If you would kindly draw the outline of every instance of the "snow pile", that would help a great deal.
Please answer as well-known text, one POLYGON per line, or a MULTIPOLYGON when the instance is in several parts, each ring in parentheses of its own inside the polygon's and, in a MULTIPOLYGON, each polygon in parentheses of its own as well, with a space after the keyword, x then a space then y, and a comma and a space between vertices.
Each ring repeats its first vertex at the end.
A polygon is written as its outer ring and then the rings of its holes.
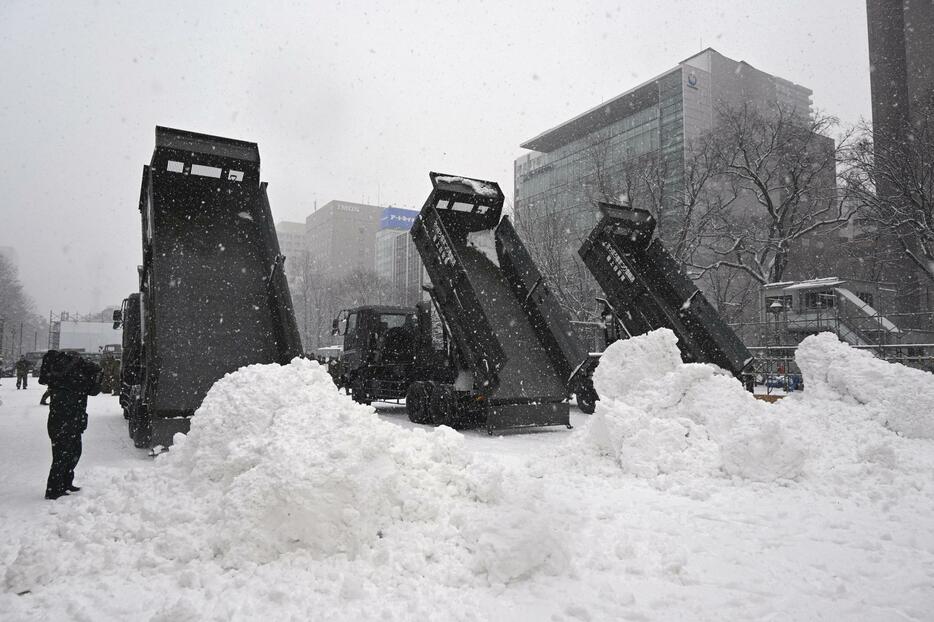
POLYGON ((455 185, 463 185, 468 187, 476 194, 489 197, 495 197, 499 194, 496 187, 489 183, 478 180, 456 176, 440 176, 435 179, 439 183, 455 185))
POLYGON ((297 359, 287 366, 253 365, 217 381, 193 419, 189 437, 177 435, 175 447, 151 468, 111 475, 111 481, 68 501, 67 519, 60 520, 57 532, 25 543, 4 577, 6 590, 16 593, 43 589, 93 591, 102 582, 157 576, 190 588, 208 584, 228 572, 257 572, 260 567, 268 578, 247 590, 268 596, 296 565, 324 573, 314 579, 355 595, 367 584, 421 582, 426 577, 441 585, 504 585, 542 573, 555 574, 565 571, 569 559, 560 535, 564 527, 551 512, 541 512, 542 489, 518 474, 505 486, 502 465, 477 459, 463 448, 463 437, 449 428, 407 430, 379 419, 372 408, 356 404, 336 389, 327 373, 317 363, 297 359), (181 567, 196 568, 193 575, 173 576, 181 567))
POLYGON ((868 351, 855 349, 842 342, 832 332, 807 337, 800 345, 796 353, 796 360, 805 379, 806 400, 810 402, 838 402, 847 406, 858 405, 862 415, 886 426, 900 435, 910 438, 934 439, 934 374, 878 359, 868 351))
POLYGON ((674 474, 714 476, 729 475, 764 482, 799 477, 807 454, 804 444, 777 418, 770 414, 768 405, 755 399, 730 375, 712 364, 682 364, 675 334, 667 328, 612 344, 604 353, 594 374, 594 385, 601 398, 587 431, 587 442, 599 451, 613 457, 626 472, 650 479, 674 474))

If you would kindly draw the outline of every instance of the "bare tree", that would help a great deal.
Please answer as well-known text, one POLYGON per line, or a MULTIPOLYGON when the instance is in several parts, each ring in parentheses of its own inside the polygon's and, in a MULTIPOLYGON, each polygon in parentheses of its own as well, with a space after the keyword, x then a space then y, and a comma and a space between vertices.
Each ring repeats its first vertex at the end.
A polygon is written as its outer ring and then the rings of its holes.
POLYGON ((737 196, 717 187, 712 181, 721 171, 710 138, 705 138, 687 146, 684 160, 670 158, 656 151, 626 162, 621 168, 621 176, 627 180, 625 184, 630 203, 634 206, 649 210, 656 219, 658 234, 668 250, 683 269, 691 265, 715 216, 729 208, 737 196))
POLYGON ((574 320, 594 320, 598 313, 595 300, 598 294, 596 282, 576 253, 583 241, 573 225, 573 215, 567 210, 560 210, 553 206, 532 214, 526 214, 517 220, 516 227, 529 252, 559 303, 574 320))
POLYGON ((25 342, 21 331, 19 335, 19 342, 13 343, 14 333, 21 330, 20 326, 27 326, 35 331, 48 325, 36 316, 34 303, 26 293, 19 278, 17 268, 5 257, 0 254, 0 324, 4 333, 0 341, 4 347, 0 351, 0 358, 7 358, 11 353, 16 354, 19 348, 24 347, 21 343, 29 343, 28 349, 32 349, 33 338, 25 342))
POLYGON ((926 111, 899 136, 886 136, 868 126, 861 127, 861 136, 850 151, 852 166, 848 180, 851 189, 858 202, 859 217, 876 239, 890 240, 929 280, 934 281, 934 114, 926 111))
POLYGON ((832 232, 844 226, 851 219, 846 193, 838 188, 837 166, 849 144, 849 135, 845 135, 836 143, 825 135, 837 127, 836 118, 820 115, 805 117, 781 106, 765 110, 746 105, 738 108, 722 108, 710 138, 710 155, 717 163, 717 173, 704 182, 727 200, 706 214, 710 220, 703 235, 711 256, 708 261, 698 261, 693 264, 703 272, 725 268, 746 272, 758 284, 782 281, 796 252, 802 252, 800 242, 812 234, 832 232))

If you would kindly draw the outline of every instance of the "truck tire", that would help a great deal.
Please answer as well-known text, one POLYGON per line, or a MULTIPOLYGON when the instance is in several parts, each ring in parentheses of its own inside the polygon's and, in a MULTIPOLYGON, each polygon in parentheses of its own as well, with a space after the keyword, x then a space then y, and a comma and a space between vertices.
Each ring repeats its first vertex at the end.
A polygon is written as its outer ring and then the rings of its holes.
POLYGON ((433 392, 433 382, 415 381, 409 387, 406 396, 406 409, 411 422, 419 424, 426 424, 432 422, 430 411, 431 399, 433 392))
POLYGON ((578 408, 585 414, 592 414, 595 412, 596 402, 600 398, 593 386, 592 380, 588 377, 580 383, 576 391, 576 400, 578 408))
POLYGON ((579 409, 585 414, 592 414, 595 412, 596 402, 596 393, 589 393, 585 391, 582 391, 576 394, 576 402, 579 409))
POLYGON ((365 388, 365 384, 361 381, 352 385, 351 392, 352 399, 356 402, 365 405, 371 405, 372 401, 372 397, 368 393, 365 388))
POLYGON ((443 384, 435 387, 430 396, 430 406, 429 411, 431 422, 437 425, 446 425, 453 426, 457 419, 457 396, 456 391, 452 385, 443 384))
POLYGON ((135 448, 148 448, 151 446, 152 434, 152 426, 150 418, 143 407, 137 407, 137 416, 130 420, 133 425, 133 440, 135 448))

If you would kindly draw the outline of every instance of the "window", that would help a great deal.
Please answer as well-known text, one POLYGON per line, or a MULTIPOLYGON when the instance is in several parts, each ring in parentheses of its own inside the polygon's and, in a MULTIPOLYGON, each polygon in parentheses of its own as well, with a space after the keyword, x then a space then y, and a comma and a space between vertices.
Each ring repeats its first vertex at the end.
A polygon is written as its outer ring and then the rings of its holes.
POLYGON ((385 324, 387 329, 403 327, 408 320, 413 325, 415 321, 415 316, 410 314, 409 315, 391 314, 382 314, 378 317, 381 324, 385 324))
POLYGON ((352 313, 347 317, 346 325, 345 334, 349 333, 353 333, 355 330, 357 317, 357 313, 352 313))
POLYGON ((804 302, 805 309, 822 309, 833 308, 835 305, 835 298, 832 292, 826 291, 819 292, 818 291, 805 293, 804 302))
POLYGON ((244 174, 242 171, 230 170, 228 174, 228 180, 233 181, 242 182, 244 174))
POLYGON ((174 161, 167 161, 167 171, 171 172, 182 173, 184 169, 184 166, 182 162, 174 161))
POLYGON ((194 175, 217 178, 221 177, 222 168, 214 167, 197 164, 193 164, 191 168, 191 173, 194 175))

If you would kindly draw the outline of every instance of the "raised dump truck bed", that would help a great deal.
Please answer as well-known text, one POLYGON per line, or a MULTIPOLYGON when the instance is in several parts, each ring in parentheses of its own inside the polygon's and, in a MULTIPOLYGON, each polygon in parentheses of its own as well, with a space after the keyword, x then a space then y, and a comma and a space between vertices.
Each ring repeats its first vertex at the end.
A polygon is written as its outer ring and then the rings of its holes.
POLYGON ((631 336, 642 334, 658 328, 669 328, 676 334, 683 359, 688 362, 713 363, 729 371, 740 380, 753 359, 748 350, 677 264, 658 239, 653 239, 656 222, 648 211, 626 206, 600 203, 602 217, 579 250, 579 254, 605 293, 607 305, 626 333, 631 336))
POLYGON ((139 206, 142 220, 143 262, 140 273, 142 372, 139 408, 131 409, 131 428, 138 445, 170 444, 173 433, 188 431, 188 420, 216 380, 241 366, 256 363, 286 363, 302 351, 278 243, 271 216, 265 182, 260 182, 260 161, 257 144, 157 126, 156 144, 150 165, 144 167, 139 206))
POLYGON ((574 335, 568 316, 559 306, 507 217, 501 217, 504 196, 495 182, 430 173, 433 189, 410 232, 432 282, 431 295, 453 341, 458 377, 454 385, 425 382, 414 382, 406 399, 412 420, 430 420, 437 423, 485 425, 489 430, 542 425, 569 425, 569 411, 565 399, 578 388, 577 372, 588 356, 574 335))

